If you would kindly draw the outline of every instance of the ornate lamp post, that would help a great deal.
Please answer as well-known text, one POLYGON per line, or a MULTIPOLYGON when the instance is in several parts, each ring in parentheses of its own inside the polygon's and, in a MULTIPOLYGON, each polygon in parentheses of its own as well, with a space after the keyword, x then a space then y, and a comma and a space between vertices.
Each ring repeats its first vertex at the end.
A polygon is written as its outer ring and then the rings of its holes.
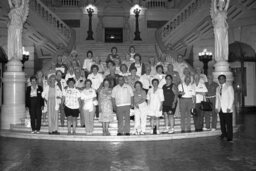
POLYGON ((213 57, 212 52, 208 52, 207 49, 204 49, 202 53, 201 51, 199 54, 199 59, 202 63, 203 62, 204 67, 203 65, 204 73, 206 76, 208 73, 208 62, 212 60, 212 55, 213 57))
POLYGON ((24 63, 29 60, 29 52, 28 50, 27 52, 23 46, 22 59, 21 61, 23 65, 22 69, 24 70, 24 63))
POLYGON ((141 7, 140 9, 139 5, 136 5, 133 11, 133 12, 135 15, 136 20, 135 33, 134 31, 135 36, 134 40, 140 40, 138 41, 142 40, 140 36, 139 26, 139 22, 138 21, 139 15, 141 11, 141 7))
POLYGON ((92 14, 94 13, 94 9, 93 9, 92 5, 88 5, 86 8, 87 14, 88 12, 89 20, 89 24, 87 33, 87 37, 86 40, 94 40, 93 36, 92 25, 92 14))

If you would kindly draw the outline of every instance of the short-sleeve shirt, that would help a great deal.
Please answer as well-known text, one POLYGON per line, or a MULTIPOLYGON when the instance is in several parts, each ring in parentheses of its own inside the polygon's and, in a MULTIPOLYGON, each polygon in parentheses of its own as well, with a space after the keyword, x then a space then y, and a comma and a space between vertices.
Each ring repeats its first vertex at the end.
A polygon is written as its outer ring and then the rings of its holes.
POLYGON ((151 82, 153 78, 153 76, 151 75, 143 74, 140 78, 141 83, 143 84, 143 88, 147 90, 150 88, 151 88, 151 82))
POLYGON ((193 98, 191 97, 195 96, 195 87, 196 89, 195 84, 191 84, 187 85, 185 83, 181 83, 180 85, 179 83, 178 90, 185 93, 185 94, 181 96, 184 98, 193 98))
POLYGON ((142 100, 145 99, 146 101, 147 96, 145 91, 143 90, 142 89, 139 93, 136 91, 134 91, 134 103, 136 104, 142 100))
POLYGON ((81 98, 81 94, 80 94, 79 90, 78 90, 75 88, 68 88, 63 91, 63 95, 65 98, 65 106, 66 106, 71 109, 78 109, 79 107, 79 100, 77 99, 81 98))
POLYGON ((210 85, 209 82, 207 82, 205 83, 207 90, 208 88, 208 91, 206 95, 209 96, 215 96, 216 94, 216 90, 218 86, 219 85, 215 82, 212 82, 210 85))
POLYGON ((83 109, 86 110, 92 111, 94 106, 94 97, 95 99, 97 95, 96 94, 95 90, 92 88, 88 89, 84 89, 81 93, 81 100, 85 101, 84 102, 84 104, 83 109))
POLYGON ((204 100, 204 96, 201 94, 197 94, 197 92, 201 93, 205 93, 209 91, 207 89, 205 85, 205 84, 199 81, 199 84, 197 85, 195 84, 196 99, 196 103, 202 103, 200 102, 204 100))
POLYGON ((103 75, 99 73, 98 73, 95 75, 92 73, 88 75, 87 79, 90 79, 92 82, 92 88, 94 88, 95 90, 99 90, 98 89, 103 81, 103 75))
POLYGON ((87 69, 90 73, 91 67, 93 64, 93 60, 88 58, 87 57, 84 61, 83 65, 83 69, 87 69))
POLYGON ((112 98, 114 98, 116 102, 116 105, 119 106, 124 106, 131 105, 131 97, 135 96, 134 95, 133 91, 130 85, 126 84, 125 84, 122 86, 118 85, 113 88, 112 94, 112 98))

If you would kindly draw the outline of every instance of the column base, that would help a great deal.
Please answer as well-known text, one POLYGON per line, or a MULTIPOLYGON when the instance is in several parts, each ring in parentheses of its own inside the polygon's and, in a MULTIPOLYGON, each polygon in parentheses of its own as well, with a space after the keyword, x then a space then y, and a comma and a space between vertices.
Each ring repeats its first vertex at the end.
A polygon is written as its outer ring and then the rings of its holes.
POLYGON ((21 119, 25 118, 25 79, 25 74, 22 70, 22 64, 18 59, 12 58, 7 64, 7 70, 4 74, 3 79, 3 98, 4 96, 1 112, 1 129, 10 129, 10 125, 12 124, 16 124, 21 123, 21 119))
POLYGON ((227 83, 231 83, 232 85, 233 80, 234 80, 232 72, 230 72, 229 63, 226 61, 220 61, 218 62, 214 65, 215 69, 214 73, 213 71, 214 81, 218 83, 218 76, 221 75, 225 75, 226 77, 226 79, 227 83))

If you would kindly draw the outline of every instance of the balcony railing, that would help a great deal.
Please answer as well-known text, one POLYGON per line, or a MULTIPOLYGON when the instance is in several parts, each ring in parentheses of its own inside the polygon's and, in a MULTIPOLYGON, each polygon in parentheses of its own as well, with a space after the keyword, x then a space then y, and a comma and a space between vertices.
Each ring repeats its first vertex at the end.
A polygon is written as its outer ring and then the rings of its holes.
POLYGON ((82 0, 41 0, 46 6, 51 7, 80 7, 81 5, 82 0))
POLYGON ((71 28, 67 25, 54 13, 43 3, 39 0, 30 0, 30 9, 31 9, 37 13, 40 16, 47 22, 61 32, 64 36, 67 42, 70 40, 71 36, 71 28))
POLYGON ((168 8, 170 2, 167 0, 146 0, 145 4, 147 8, 168 8))
POLYGON ((64 7, 76 7, 80 6, 80 0, 61 0, 61 5, 64 7))

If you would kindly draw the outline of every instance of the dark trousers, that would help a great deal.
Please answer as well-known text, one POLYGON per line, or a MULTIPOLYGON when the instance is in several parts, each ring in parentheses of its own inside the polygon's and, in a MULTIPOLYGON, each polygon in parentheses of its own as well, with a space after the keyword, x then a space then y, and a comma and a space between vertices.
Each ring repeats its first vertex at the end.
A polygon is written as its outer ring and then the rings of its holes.
POLYGON ((214 110, 210 111, 204 111, 205 127, 209 129, 210 127, 210 120, 211 122, 211 128, 212 128, 216 129, 217 121, 217 114, 215 110, 214 111, 215 107, 215 102, 216 98, 215 97, 213 98, 209 98, 207 99, 211 102, 212 106, 212 109, 214 110), (212 117, 212 121, 211 119, 212 117))
POLYGON ((65 118, 64 104, 61 103, 60 106, 60 116, 61 126, 63 127, 64 126, 65 118))
POLYGON ((220 122, 221 129, 222 135, 220 136, 225 137, 227 137, 228 140, 232 140, 233 138, 233 130, 232 117, 232 113, 223 113, 222 110, 219 112, 220 122))
POLYGON ((117 108, 117 112, 118 128, 118 133, 130 133, 130 106, 120 106, 118 107, 117 108))
POLYGON ((33 98, 32 96, 31 101, 31 105, 29 109, 31 124, 32 131, 40 131, 41 125, 41 120, 42 112, 40 102, 41 101, 36 98, 33 98))
POLYGON ((203 117, 204 115, 202 110, 200 110, 200 103, 197 103, 195 106, 196 112, 197 114, 193 116, 193 118, 196 132, 197 131, 202 131, 203 125, 203 117))

